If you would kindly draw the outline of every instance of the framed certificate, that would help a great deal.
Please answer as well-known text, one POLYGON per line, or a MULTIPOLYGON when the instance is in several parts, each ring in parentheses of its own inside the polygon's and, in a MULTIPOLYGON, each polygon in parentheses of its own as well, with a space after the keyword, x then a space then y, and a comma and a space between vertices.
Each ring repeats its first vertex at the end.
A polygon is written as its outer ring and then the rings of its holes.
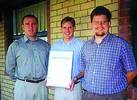
POLYGON ((45 85, 49 86, 60 87, 69 88, 69 85, 71 81, 71 76, 72 64, 73 52, 71 51, 50 51, 49 62, 48 70, 47 79, 47 84, 45 85))

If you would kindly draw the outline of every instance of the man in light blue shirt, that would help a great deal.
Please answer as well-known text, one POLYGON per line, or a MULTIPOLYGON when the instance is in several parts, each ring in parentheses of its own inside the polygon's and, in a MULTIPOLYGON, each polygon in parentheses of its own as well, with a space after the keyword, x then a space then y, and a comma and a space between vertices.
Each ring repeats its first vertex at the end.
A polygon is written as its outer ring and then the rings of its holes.
MULTIPOLYGON (((80 71, 80 52, 84 42, 81 40, 75 38, 74 35, 75 26, 75 22, 74 18, 70 17, 65 17, 61 22, 61 31, 63 34, 63 39, 60 40, 55 43, 51 46, 51 50, 56 51, 72 51, 73 53, 73 59, 72 68, 72 72, 71 76, 72 82, 68 83, 70 84, 70 88, 66 89, 67 88, 55 87, 55 89, 54 100, 81 100, 82 98, 82 94, 80 81, 78 84, 77 80, 81 78, 82 75, 80 71)), ((60 73, 59 71, 58 73, 60 73)), ((62 81, 64 81, 63 79, 62 81)))
POLYGON ((14 100, 47 100, 47 89, 44 81, 47 75, 47 70, 50 46, 49 45, 47 42, 36 37, 38 29, 38 18, 33 15, 27 15, 23 17, 22 22, 22 27, 25 35, 23 37, 18 40, 16 40, 9 46, 6 58, 6 71, 13 80, 16 80, 14 91, 14 100))

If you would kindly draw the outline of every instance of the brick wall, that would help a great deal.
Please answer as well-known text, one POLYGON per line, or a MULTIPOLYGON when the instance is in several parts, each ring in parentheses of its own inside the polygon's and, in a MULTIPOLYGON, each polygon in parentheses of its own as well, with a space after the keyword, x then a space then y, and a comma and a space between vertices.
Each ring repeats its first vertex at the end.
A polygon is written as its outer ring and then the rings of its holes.
POLYGON ((14 83, 10 80, 8 76, 5 75, 5 52, 6 54, 5 50, 6 52, 5 47, 6 47, 5 44, 6 44, 5 41, 6 40, 8 39, 5 39, 5 35, 6 37, 4 30, 5 30, 4 27, 4 22, 0 22, 0 86, 1 92, 0 90, 1 97, 0 95, 1 100, 13 100, 13 85, 14 83))
POLYGON ((130 28, 130 24, 129 19, 130 21, 129 14, 129 8, 128 1, 122 0, 120 0, 119 5, 120 9, 119 7, 120 11, 119 9, 119 35, 129 42, 132 42, 132 36, 130 28))
POLYGON ((93 35, 93 31, 92 33, 91 28, 90 18, 89 16, 94 7, 102 5, 106 7, 111 11, 112 15, 111 25, 110 32, 112 32, 116 34, 118 34, 118 4, 118 0, 49 0, 51 1, 50 4, 51 9, 50 10, 50 19, 51 17, 50 24, 51 22, 50 26, 51 38, 51 43, 52 43, 56 41, 61 38, 62 38, 62 34, 60 32, 60 23, 61 19, 65 17, 66 16, 70 16, 75 18, 76 22, 76 27, 75 36, 79 38, 87 40, 88 39, 93 35))
MULTIPOLYGON (((1 50, 0 55, 0 89, 2 89, 2 77, 4 73, 4 60, 3 62, 4 56, 4 45, 3 47, 4 43, 4 35, 3 30, 4 32, 4 26, 3 28, 4 25, 1 21, 0 24, 0 52, 1 50)), ((1 91, 0 93, 1 95, 1 91)), ((0 97, 1 97, 1 96, 0 95, 0 97)))

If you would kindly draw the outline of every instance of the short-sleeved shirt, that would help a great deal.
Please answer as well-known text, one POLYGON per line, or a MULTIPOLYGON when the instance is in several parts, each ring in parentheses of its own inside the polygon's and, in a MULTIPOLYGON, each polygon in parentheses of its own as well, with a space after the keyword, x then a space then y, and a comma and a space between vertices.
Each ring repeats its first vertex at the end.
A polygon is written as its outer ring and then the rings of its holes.
POLYGON ((91 40, 88 40, 84 45, 81 51, 82 51, 81 56, 81 63, 82 69, 85 73, 84 79, 82 85, 84 89, 90 92, 98 94, 111 94, 119 92, 127 88, 128 83, 127 85, 126 73, 132 71, 137 70, 135 61, 132 50, 131 46, 123 39, 112 34, 108 33, 108 35, 104 38, 100 44, 96 44, 94 36, 91 40))

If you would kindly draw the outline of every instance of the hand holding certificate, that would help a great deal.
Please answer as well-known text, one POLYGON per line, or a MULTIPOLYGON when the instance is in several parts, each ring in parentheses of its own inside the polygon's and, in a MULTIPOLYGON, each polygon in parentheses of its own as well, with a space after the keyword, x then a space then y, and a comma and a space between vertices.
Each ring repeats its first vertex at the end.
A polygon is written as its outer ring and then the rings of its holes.
POLYGON ((73 52, 71 51, 50 51, 49 64, 48 69, 47 82, 47 86, 51 86, 60 87, 69 88, 69 84, 71 83, 71 78, 72 62, 73 52))

